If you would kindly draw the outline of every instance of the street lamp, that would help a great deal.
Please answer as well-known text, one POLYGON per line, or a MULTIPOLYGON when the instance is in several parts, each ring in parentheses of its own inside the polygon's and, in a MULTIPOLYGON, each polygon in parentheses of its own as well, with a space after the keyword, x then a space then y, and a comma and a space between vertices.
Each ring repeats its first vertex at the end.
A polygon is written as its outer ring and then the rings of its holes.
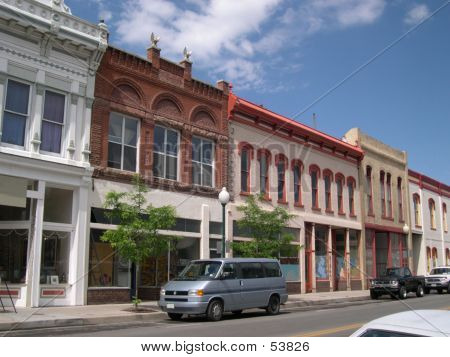
POLYGON ((404 234, 408 234, 409 232, 409 226, 405 223, 402 229, 404 234))
POLYGON ((225 187, 223 187, 218 197, 220 204, 221 202, 222 208, 222 254, 221 254, 223 259, 225 256, 225 207, 228 203, 230 200, 230 195, 225 187))

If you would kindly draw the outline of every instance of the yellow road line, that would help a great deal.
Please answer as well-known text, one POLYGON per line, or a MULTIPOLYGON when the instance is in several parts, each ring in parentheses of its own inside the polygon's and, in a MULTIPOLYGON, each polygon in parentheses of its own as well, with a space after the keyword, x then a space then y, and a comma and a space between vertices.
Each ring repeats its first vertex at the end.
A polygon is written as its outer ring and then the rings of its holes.
POLYGON ((327 335, 338 332, 355 329, 355 330, 359 328, 366 323, 364 322, 362 323, 357 323, 346 325, 341 326, 333 328, 319 330, 302 333, 292 337, 316 337, 320 336, 327 335))

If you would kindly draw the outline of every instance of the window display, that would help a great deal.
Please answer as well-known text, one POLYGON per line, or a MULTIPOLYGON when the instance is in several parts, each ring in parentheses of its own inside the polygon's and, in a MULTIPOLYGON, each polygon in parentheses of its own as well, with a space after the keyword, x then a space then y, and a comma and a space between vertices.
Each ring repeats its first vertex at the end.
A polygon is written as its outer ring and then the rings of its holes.
POLYGON ((0 232, 0 277, 2 281, 6 281, 9 283, 16 283, 21 284, 25 283, 27 258, 28 230, 1 229, 0 232))
POLYGON ((70 247, 70 232, 64 232, 48 231, 44 230, 42 236, 42 246, 41 269, 41 273, 40 280, 41 284, 65 284, 68 282, 70 247))

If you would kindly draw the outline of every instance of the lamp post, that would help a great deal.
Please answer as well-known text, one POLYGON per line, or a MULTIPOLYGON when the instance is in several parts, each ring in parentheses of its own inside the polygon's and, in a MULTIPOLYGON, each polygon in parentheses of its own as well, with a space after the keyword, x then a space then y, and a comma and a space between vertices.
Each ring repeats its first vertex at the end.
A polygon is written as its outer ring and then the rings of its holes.
POLYGON ((218 197, 220 204, 221 202, 222 208, 222 253, 221 255, 223 259, 225 256, 225 218, 226 220, 225 208, 227 204, 230 200, 230 195, 225 187, 223 187, 218 197))

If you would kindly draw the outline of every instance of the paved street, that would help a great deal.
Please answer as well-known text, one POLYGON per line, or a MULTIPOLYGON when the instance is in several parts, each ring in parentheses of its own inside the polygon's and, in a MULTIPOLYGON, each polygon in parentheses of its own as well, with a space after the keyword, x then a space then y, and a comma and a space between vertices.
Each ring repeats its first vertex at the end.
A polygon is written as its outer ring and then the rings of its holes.
POLYGON ((95 331, 77 332, 44 332, 46 336, 52 335, 77 336, 135 336, 158 337, 178 336, 183 337, 199 336, 212 337, 221 336, 226 337, 241 336, 239 337, 278 336, 348 336, 363 324, 373 319, 389 314, 406 310, 410 307, 414 309, 450 309, 450 295, 446 294, 441 295, 433 294, 420 299, 412 296, 404 301, 393 301, 389 298, 384 298, 379 302, 371 302, 367 304, 349 307, 311 311, 299 311, 291 310, 274 317, 267 317, 263 311, 256 310, 245 313, 241 316, 226 315, 221 322, 208 322, 201 318, 187 318, 180 322, 174 322, 164 316, 155 322, 114 329, 110 327, 99 327, 95 331))

